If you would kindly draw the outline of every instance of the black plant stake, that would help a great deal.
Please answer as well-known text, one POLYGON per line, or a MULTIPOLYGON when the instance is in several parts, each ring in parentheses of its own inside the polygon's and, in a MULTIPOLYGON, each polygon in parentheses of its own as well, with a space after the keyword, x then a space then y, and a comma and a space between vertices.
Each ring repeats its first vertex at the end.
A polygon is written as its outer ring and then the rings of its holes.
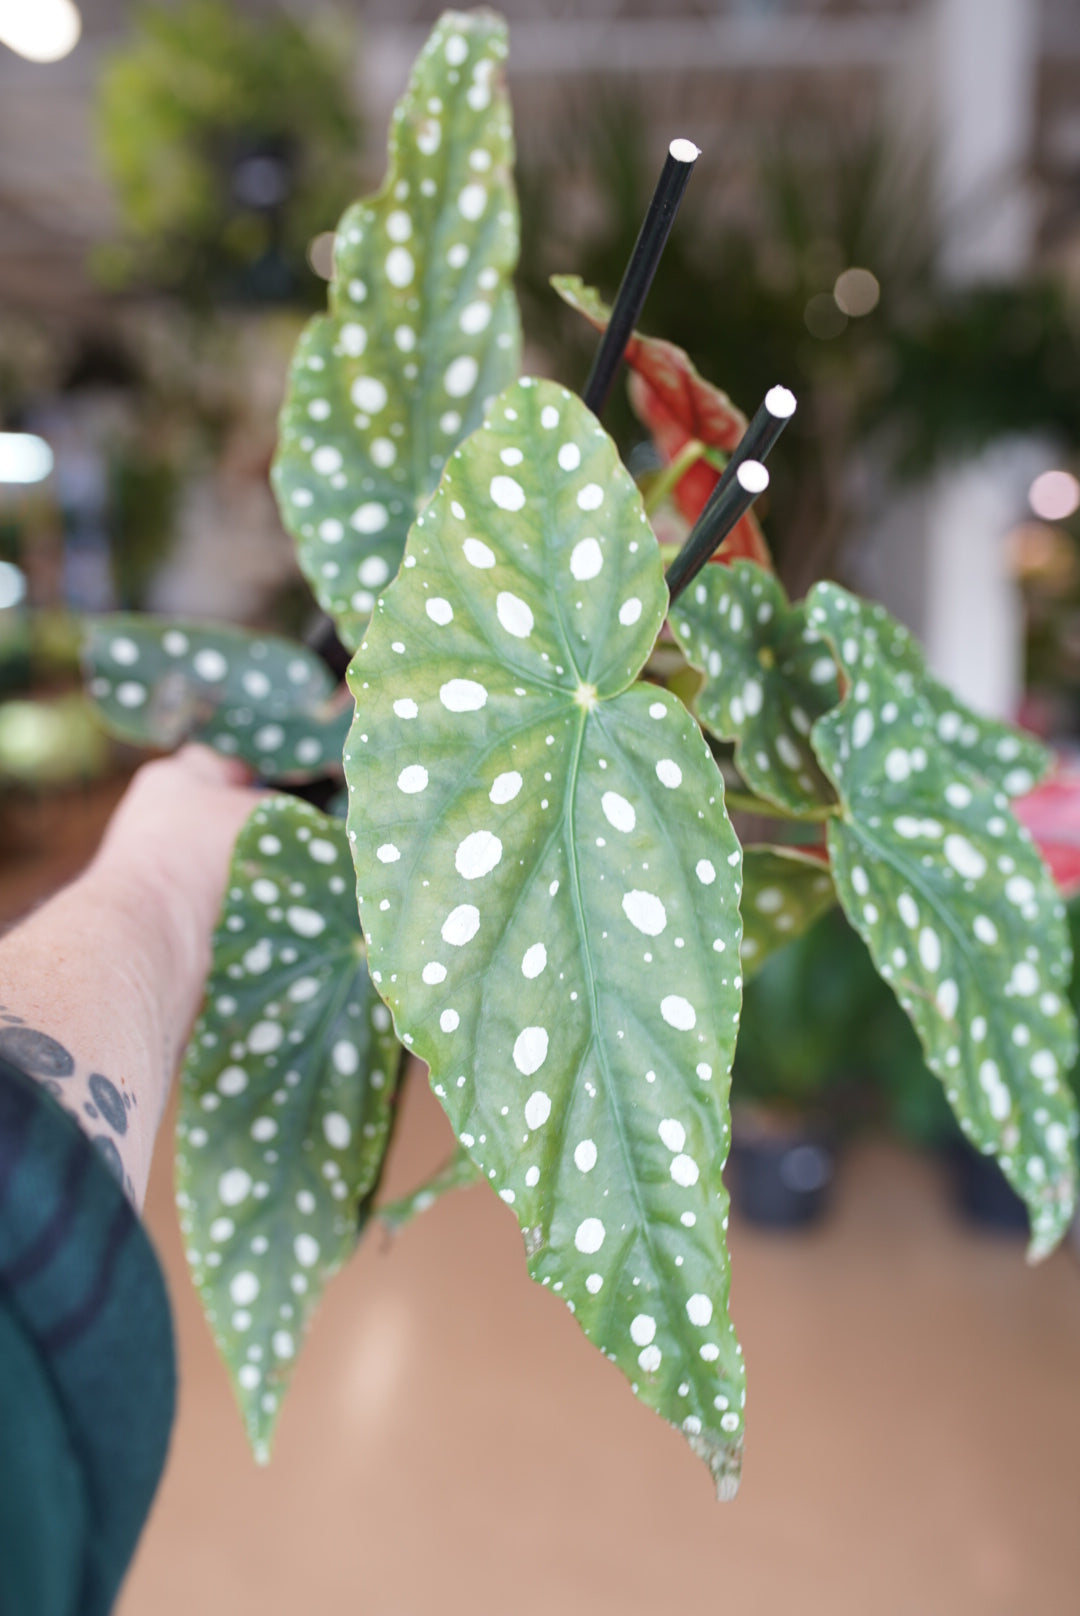
POLYGON ((680 138, 672 141, 652 199, 613 306, 610 321, 598 349, 582 395, 585 404, 597 415, 601 413, 607 401, 626 348, 642 310, 693 168, 700 154, 699 148, 687 139, 680 138))
POLYGON ((719 498, 712 498, 666 574, 670 599, 674 600, 693 579, 761 493, 769 486, 769 474, 764 465, 757 460, 744 460, 737 468, 733 477, 726 479, 719 498))
POLYGON ((674 600, 708 560, 757 498, 768 486, 770 476, 762 463, 796 410, 796 399, 788 389, 778 385, 769 391, 734 451, 701 514, 667 573, 670 598, 674 600))

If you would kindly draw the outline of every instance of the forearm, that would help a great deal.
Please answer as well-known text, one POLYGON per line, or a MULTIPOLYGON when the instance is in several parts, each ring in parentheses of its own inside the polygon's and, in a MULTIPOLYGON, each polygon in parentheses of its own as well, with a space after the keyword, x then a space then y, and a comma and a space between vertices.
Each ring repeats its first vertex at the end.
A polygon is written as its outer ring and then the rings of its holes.
POLYGON ((0 1054, 46 1085, 96 1143, 138 1208, 143 1204, 154 1143, 175 1068, 198 1009, 233 839, 255 800, 242 786, 244 770, 196 746, 139 770, 112 821, 99 852, 85 873, 0 941, 0 1054))
POLYGON ((197 1009, 206 962, 163 911, 167 898, 144 879, 128 879, 100 856, 86 873, 0 942, 0 1052, 43 1083, 84 1128, 125 1183, 128 1194, 139 1208, 144 1198, 154 1140, 162 1116, 174 1067, 197 1009))

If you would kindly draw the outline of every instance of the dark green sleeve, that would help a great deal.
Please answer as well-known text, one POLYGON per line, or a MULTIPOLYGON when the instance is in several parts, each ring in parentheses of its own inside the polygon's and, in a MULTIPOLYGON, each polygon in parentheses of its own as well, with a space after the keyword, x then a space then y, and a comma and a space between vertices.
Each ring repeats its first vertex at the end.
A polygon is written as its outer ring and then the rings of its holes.
POLYGON ((170 1316, 162 1272, 138 1217, 102 1158, 72 1119, 40 1085, 0 1059, 0 1611, 5 1616, 104 1616, 116 1597, 163 1469, 175 1402, 175 1360, 170 1316))

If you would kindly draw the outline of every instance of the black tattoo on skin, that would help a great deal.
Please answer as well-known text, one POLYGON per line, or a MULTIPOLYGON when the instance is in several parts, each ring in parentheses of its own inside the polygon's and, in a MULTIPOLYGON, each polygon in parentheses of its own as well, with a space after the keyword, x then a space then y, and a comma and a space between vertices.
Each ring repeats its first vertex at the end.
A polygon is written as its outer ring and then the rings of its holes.
MULTIPOLYGON (((80 1101, 77 1092, 79 1085, 63 1084, 56 1079, 71 1079, 76 1073, 76 1060, 63 1045, 45 1033, 26 1026, 0 1023, 0 1056, 38 1080, 77 1121, 80 1101)), ((136 1106, 135 1098, 119 1088, 104 1074, 94 1071, 88 1077, 89 1098, 80 1100, 84 1116, 98 1123, 103 1123, 121 1138, 128 1133, 129 1124, 128 1111, 136 1106)), ((90 1136, 93 1144, 130 1199, 134 1200, 134 1190, 115 1140, 109 1133, 99 1132, 90 1136)), ((5 1014, 2 1022, 12 1023, 15 1018, 5 1014)))
POLYGON ((24 1026, 0 1026, 0 1055, 34 1077, 70 1077, 75 1071, 75 1063, 71 1055, 59 1042, 45 1034, 24 1026))
POLYGON ((122 1135, 126 1133, 128 1126, 128 1120, 123 1098, 120 1092, 110 1080, 102 1074, 95 1072, 89 1076, 89 1090, 98 1112, 117 1134, 122 1135))

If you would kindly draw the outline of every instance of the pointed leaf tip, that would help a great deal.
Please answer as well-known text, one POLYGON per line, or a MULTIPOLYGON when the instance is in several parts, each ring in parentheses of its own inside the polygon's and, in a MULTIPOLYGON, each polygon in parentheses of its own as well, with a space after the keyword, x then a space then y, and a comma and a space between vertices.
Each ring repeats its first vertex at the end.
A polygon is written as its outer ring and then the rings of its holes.
POLYGON ((178 1128, 177 1197, 188 1260, 211 1328, 229 1371, 255 1456, 265 1463, 280 1407, 311 1316, 326 1282, 357 1244, 360 1208, 376 1182, 387 1141, 399 1056, 388 1013, 372 989, 363 957, 344 826, 294 798, 269 797, 258 805, 237 841, 225 907, 215 938, 206 1001, 184 1060, 178 1128))

